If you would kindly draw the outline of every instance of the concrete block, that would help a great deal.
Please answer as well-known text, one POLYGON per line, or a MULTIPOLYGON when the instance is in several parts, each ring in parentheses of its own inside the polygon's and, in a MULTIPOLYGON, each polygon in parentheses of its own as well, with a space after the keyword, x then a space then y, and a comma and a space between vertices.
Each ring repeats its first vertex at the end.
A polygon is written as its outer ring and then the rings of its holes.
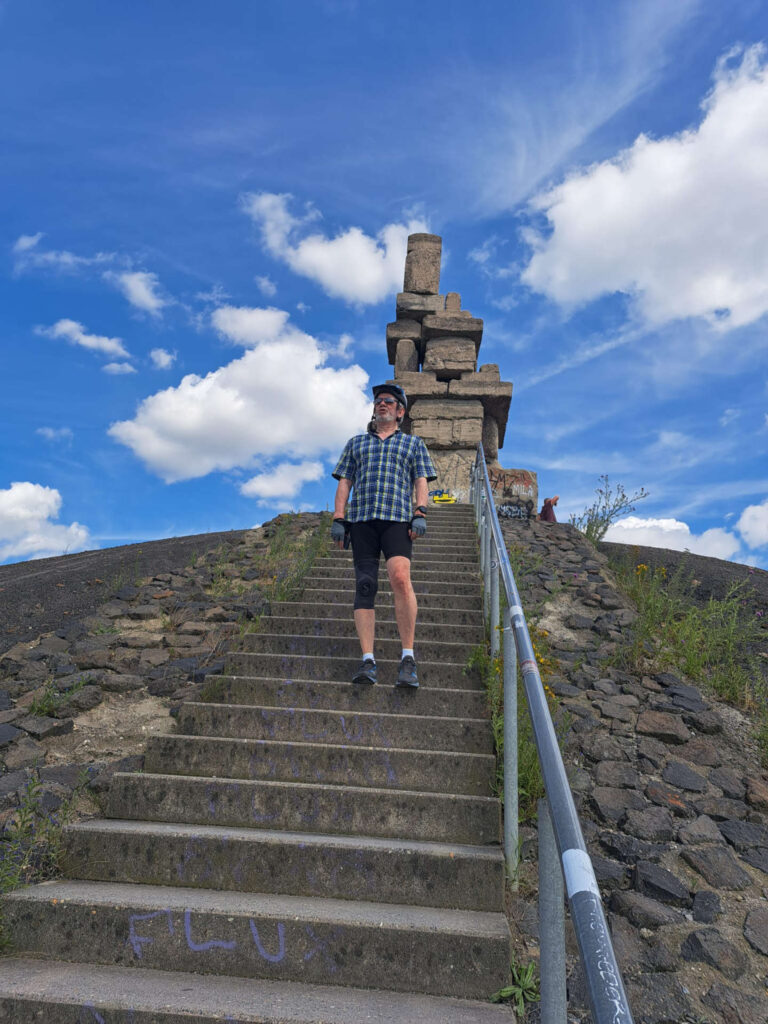
POLYGON ((398 342, 403 339, 408 339, 418 344, 421 338, 421 325, 419 321, 410 319, 400 319, 388 324, 386 328, 386 338, 388 362, 394 366, 398 342))
POLYGON ((398 378, 404 373, 418 372, 419 362, 419 350, 416 342, 410 339, 403 338, 398 341, 397 344, 394 362, 396 378, 398 378))
POLYGON ((435 373, 438 380, 443 381, 448 381, 461 378, 464 373, 474 373, 476 364, 476 350, 474 342, 470 338, 456 337, 443 337, 426 340, 423 362, 424 369, 435 373))
POLYGON ((456 313, 461 311, 461 297, 459 293, 455 292, 451 292, 446 294, 445 308, 446 312, 456 313))
POLYGON ((401 292, 396 296, 396 316, 398 320, 402 319, 422 321, 426 315, 444 311, 445 305, 445 295, 420 294, 412 292, 401 292))
POLYGON ((468 337, 474 342, 477 352, 481 343, 483 328, 483 320, 459 313, 442 311, 425 315, 422 321, 422 332, 425 340, 435 337, 453 336, 468 337))
POLYGON ((442 240, 440 236, 423 233, 419 233, 408 236, 403 291, 413 293, 430 294, 439 293, 442 240))

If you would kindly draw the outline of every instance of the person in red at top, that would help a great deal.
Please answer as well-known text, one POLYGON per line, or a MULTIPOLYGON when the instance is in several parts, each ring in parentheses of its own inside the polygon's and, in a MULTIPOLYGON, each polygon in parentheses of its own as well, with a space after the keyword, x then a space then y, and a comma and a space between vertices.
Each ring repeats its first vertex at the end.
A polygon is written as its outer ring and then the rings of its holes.
POLYGON ((559 496, 557 495, 551 498, 545 498, 538 518, 542 521, 549 522, 557 522, 554 509, 559 500, 559 496))

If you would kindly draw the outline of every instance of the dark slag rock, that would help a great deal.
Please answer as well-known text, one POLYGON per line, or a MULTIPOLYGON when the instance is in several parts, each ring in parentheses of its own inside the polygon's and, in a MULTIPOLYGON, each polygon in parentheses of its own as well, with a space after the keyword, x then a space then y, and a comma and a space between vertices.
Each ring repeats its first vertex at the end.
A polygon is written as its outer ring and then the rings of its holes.
POLYGON ((685 861, 705 879, 707 883, 715 888, 721 889, 738 890, 746 888, 751 884, 751 877, 738 863, 728 849, 724 845, 701 847, 686 847, 681 849, 680 854, 685 861))
POLYGON ((722 908, 719 895, 715 892, 704 890, 695 893, 693 901, 693 920, 699 923, 710 924, 715 922, 722 912, 722 908))
POLYGON ((613 857, 632 865, 639 859, 643 859, 647 861, 655 861, 660 859, 663 854, 667 852, 667 845, 643 842, 634 837, 619 833, 606 832, 599 833, 599 840, 604 849, 613 857))
POLYGON ((692 902, 690 892, 680 879, 671 872, 660 866, 651 862, 641 860, 636 864, 634 881, 635 887, 641 894, 668 904, 683 907, 690 907, 692 902))
POLYGON ((696 812, 681 796, 675 789, 661 782, 652 782, 645 788, 645 795, 654 803, 661 807, 669 809, 676 817, 694 817, 696 812))
POLYGON ((738 800, 743 800, 746 792, 746 786, 740 777, 733 770, 726 768, 718 768, 713 770, 709 774, 709 781, 723 791, 723 795, 728 798, 738 800))
POLYGON ((754 867, 768 874, 768 847, 764 848, 755 847, 745 851, 740 854, 742 860, 754 867))
POLYGON ((0 711, 4 711, 12 709, 14 705, 13 701, 6 690, 0 690, 0 711))
POLYGON ((627 980, 627 995, 633 1009, 635 1024, 674 1024, 685 1019, 692 1006, 681 984, 674 974, 652 973, 639 975, 627 980))
POLYGON ((748 912, 744 925, 743 934, 751 946, 764 955, 768 956, 768 907, 758 907, 748 912))
POLYGON ((653 807, 645 810, 633 810, 628 813, 625 826, 626 831, 640 839, 660 843, 671 842, 674 837, 674 826, 670 813, 663 807, 653 807))
POLYGON ((748 965, 747 957, 731 943, 715 928, 705 928, 692 932, 681 945, 681 956, 686 960, 692 962, 704 962, 716 968, 730 980, 736 980, 742 976, 748 965))
POLYGON ((695 801, 694 806, 699 813, 707 815, 717 821, 723 821, 729 819, 740 819, 745 817, 748 811, 747 805, 741 801, 733 800, 722 797, 710 797, 695 801))
POLYGON ((724 1024, 765 1024, 766 1018, 765 999, 754 997, 734 989, 720 982, 715 982, 704 996, 702 1001, 717 1012, 721 1014, 724 1024))
POLYGON ((624 916, 634 925, 639 928, 654 928, 667 924, 681 923, 684 919, 680 912, 662 904, 653 899, 633 891, 617 890, 612 893, 610 903, 611 909, 624 916))
POLYGON ((720 831, 730 844, 740 851, 759 846, 768 847, 768 827, 749 822, 737 820, 728 820, 719 822, 718 827, 720 831))
POLYGON ((670 785, 692 792, 705 792, 707 788, 707 783, 705 779, 686 764, 679 762, 670 762, 665 767, 662 774, 662 779, 670 785))

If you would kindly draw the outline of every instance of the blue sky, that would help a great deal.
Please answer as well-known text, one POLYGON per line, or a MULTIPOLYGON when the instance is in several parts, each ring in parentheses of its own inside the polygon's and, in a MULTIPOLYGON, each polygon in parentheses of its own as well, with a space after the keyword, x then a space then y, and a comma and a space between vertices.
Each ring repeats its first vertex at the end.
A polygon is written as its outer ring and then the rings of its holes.
POLYGON ((561 520, 589 504, 600 473, 651 495, 611 538, 681 548, 768 566, 768 8, 751 0, 589 0, 532 4, 321 0, 291 2, 128 0, 0 0, 0 247, 3 395, 0 405, 0 562, 175 535, 252 526, 286 509, 324 508, 332 502, 331 470, 343 442, 367 420, 370 384, 389 377, 384 334, 400 289, 407 232, 426 229, 444 236, 442 290, 461 291, 463 307, 486 321, 480 362, 496 362, 515 387, 501 465, 538 471, 541 496, 558 493, 561 520))

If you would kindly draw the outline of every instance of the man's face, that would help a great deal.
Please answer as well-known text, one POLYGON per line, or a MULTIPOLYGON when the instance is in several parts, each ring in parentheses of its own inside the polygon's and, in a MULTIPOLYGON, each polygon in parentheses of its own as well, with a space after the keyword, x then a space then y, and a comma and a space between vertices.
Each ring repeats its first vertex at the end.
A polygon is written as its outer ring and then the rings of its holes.
POLYGON ((402 417, 403 412, 401 407, 393 395, 387 393, 383 393, 374 398, 374 416, 377 422, 381 424, 390 424, 393 422, 398 422, 402 417))

